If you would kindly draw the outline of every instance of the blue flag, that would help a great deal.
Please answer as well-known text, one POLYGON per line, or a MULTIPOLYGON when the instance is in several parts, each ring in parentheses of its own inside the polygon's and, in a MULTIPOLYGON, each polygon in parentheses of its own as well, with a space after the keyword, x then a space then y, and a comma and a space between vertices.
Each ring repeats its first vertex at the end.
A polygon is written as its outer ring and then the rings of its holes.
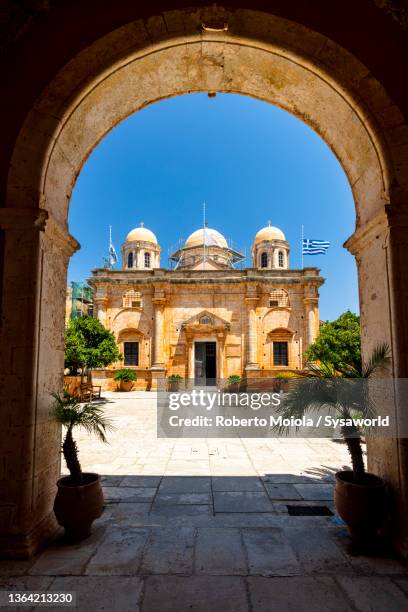
POLYGON ((325 240, 307 239, 302 239, 302 255, 313 255, 326 254, 327 250, 330 246, 330 242, 325 240))

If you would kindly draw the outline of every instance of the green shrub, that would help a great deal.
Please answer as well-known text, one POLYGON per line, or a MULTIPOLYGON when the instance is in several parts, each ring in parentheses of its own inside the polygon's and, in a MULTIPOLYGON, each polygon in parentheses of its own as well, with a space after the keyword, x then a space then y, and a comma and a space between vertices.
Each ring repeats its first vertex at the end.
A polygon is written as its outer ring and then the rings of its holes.
POLYGON ((177 374, 173 374, 168 377, 168 382, 171 383, 176 383, 181 382, 183 378, 181 375, 177 374))
POLYGON ((127 368, 123 368, 116 371, 113 377, 115 381, 129 382, 133 382, 137 380, 137 375, 135 371, 131 369, 127 368))
POLYGON ((237 375, 230 375, 227 380, 229 384, 233 384, 240 383, 241 381, 241 376, 237 375))

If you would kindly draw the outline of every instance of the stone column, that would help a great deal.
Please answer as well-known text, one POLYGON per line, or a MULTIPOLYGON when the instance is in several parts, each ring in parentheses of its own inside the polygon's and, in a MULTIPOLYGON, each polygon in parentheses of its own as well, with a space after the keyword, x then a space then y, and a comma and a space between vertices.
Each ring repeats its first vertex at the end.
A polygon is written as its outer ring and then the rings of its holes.
POLYGON ((94 298, 94 317, 98 319, 102 325, 106 327, 106 323, 107 307, 108 301, 107 296, 102 295, 100 296, 96 295, 94 298))
POLYGON ((302 300, 305 306, 305 315, 306 337, 307 341, 306 344, 305 349, 314 342, 317 336, 317 330, 316 311, 318 303, 318 297, 306 297, 302 300))
POLYGON ((135 251, 135 260, 136 264, 135 267, 139 269, 142 267, 142 263, 141 259, 142 255, 142 250, 139 248, 141 247, 137 247, 135 251))
POLYGON ((154 326, 153 349, 153 362, 152 367, 159 368, 164 368, 163 344, 164 322, 164 310, 166 299, 161 297, 159 298, 153 298, 154 310, 154 326))
POLYGON ((80 245, 61 227, 42 209, 15 209, 1 208, 0 223, 2 237, 0 261, 3 269, 0 338, 0 361, 2 365, 2 375, 0 379, 1 415, 0 442, 1 487, 0 514, 0 542, 1 556, 19 558, 29 557, 49 538, 54 534, 57 527, 53 511, 53 505, 56 489, 55 485, 60 473, 60 451, 61 431, 50 415, 52 400, 49 394, 63 390, 64 343, 63 339, 67 268, 69 258, 80 245))
POLYGON ((217 334, 217 358, 218 364, 217 371, 218 369, 217 375, 221 381, 225 376, 224 360, 225 346, 225 334, 217 334))
POLYGON ((247 309, 247 349, 246 370, 259 370, 259 366, 257 360, 257 337, 256 314, 255 308, 259 298, 255 296, 245 297, 247 309))
POLYGON ((166 301, 165 297, 161 296, 159 297, 153 297, 152 301, 154 305, 154 319, 153 342, 153 362, 151 367, 152 379, 151 389, 162 388, 164 385, 166 370, 164 362, 163 348, 164 332, 164 309, 166 301))
POLYGON ((188 337, 186 338, 187 344, 187 351, 186 356, 187 360, 186 369, 186 378, 187 380, 194 379, 194 368, 193 341, 192 337, 188 337))
MULTIPOLYGON (((407 295, 408 279, 408 206, 394 206, 390 204, 363 226, 357 229, 344 245, 356 258, 358 272, 361 326, 361 339, 363 359, 367 359, 378 344, 387 342, 391 353, 391 362, 387 372, 381 375, 394 378, 387 397, 382 396, 381 401, 376 403, 376 410, 383 415, 389 414, 402 430, 406 429, 406 395, 400 393, 398 379, 408 378, 408 303, 407 295)), ((367 438, 368 470, 384 477, 390 486, 393 502, 393 515, 388 524, 391 538, 402 556, 408 557, 408 438, 393 438, 385 436, 373 439, 367 438)))

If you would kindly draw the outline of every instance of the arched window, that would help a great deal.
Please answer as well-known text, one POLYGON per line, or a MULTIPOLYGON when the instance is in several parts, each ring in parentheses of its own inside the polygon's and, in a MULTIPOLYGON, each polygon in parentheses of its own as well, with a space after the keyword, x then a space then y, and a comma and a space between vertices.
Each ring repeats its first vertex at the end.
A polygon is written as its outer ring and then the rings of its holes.
POLYGON ((142 300, 141 293, 134 290, 129 290, 123 294, 123 307, 126 308, 141 308, 142 306, 142 300))
POLYGON ((279 251, 278 256, 278 266, 283 268, 284 266, 284 255, 282 251, 279 251))
POLYGON ((270 292, 269 297, 269 308, 284 307, 289 307, 289 300, 288 295, 286 291, 282 289, 277 289, 270 292))
POLYGON ((133 252, 129 252, 128 256, 127 267, 129 268, 133 268, 133 252))
POLYGON ((145 252, 144 255, 144 267, 146 268, 150 268, 151 258, 151 256, 149 252, 145 252))
POLYGON ((263 252, 261 255, 261 268, 267 268, 268 264, 268 256, 266 252, 263 252))

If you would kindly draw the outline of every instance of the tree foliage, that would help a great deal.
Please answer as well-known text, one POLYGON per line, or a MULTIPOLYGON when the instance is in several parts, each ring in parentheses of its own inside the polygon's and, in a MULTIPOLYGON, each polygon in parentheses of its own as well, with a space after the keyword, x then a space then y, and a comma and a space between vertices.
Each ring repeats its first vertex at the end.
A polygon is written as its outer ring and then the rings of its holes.
POLYGON ((98 320, 88 316, 84 316, 70 321, 65 333, 65 366, 74 371, 101 367, 105 367, 111 363, 120 360, 122 357, 119 351, 112 333, 106 329, 98 320))
POLYGON ((315 342, 309 346, 306 352, 306 356, 309 361, 320 361, 332 364, 336 370, 346 365, 352 366, 358 369, 361 367, 360 332, 360 317, 348 310, 334 321, 325 323, 321 328, 319 335, 315 342))

